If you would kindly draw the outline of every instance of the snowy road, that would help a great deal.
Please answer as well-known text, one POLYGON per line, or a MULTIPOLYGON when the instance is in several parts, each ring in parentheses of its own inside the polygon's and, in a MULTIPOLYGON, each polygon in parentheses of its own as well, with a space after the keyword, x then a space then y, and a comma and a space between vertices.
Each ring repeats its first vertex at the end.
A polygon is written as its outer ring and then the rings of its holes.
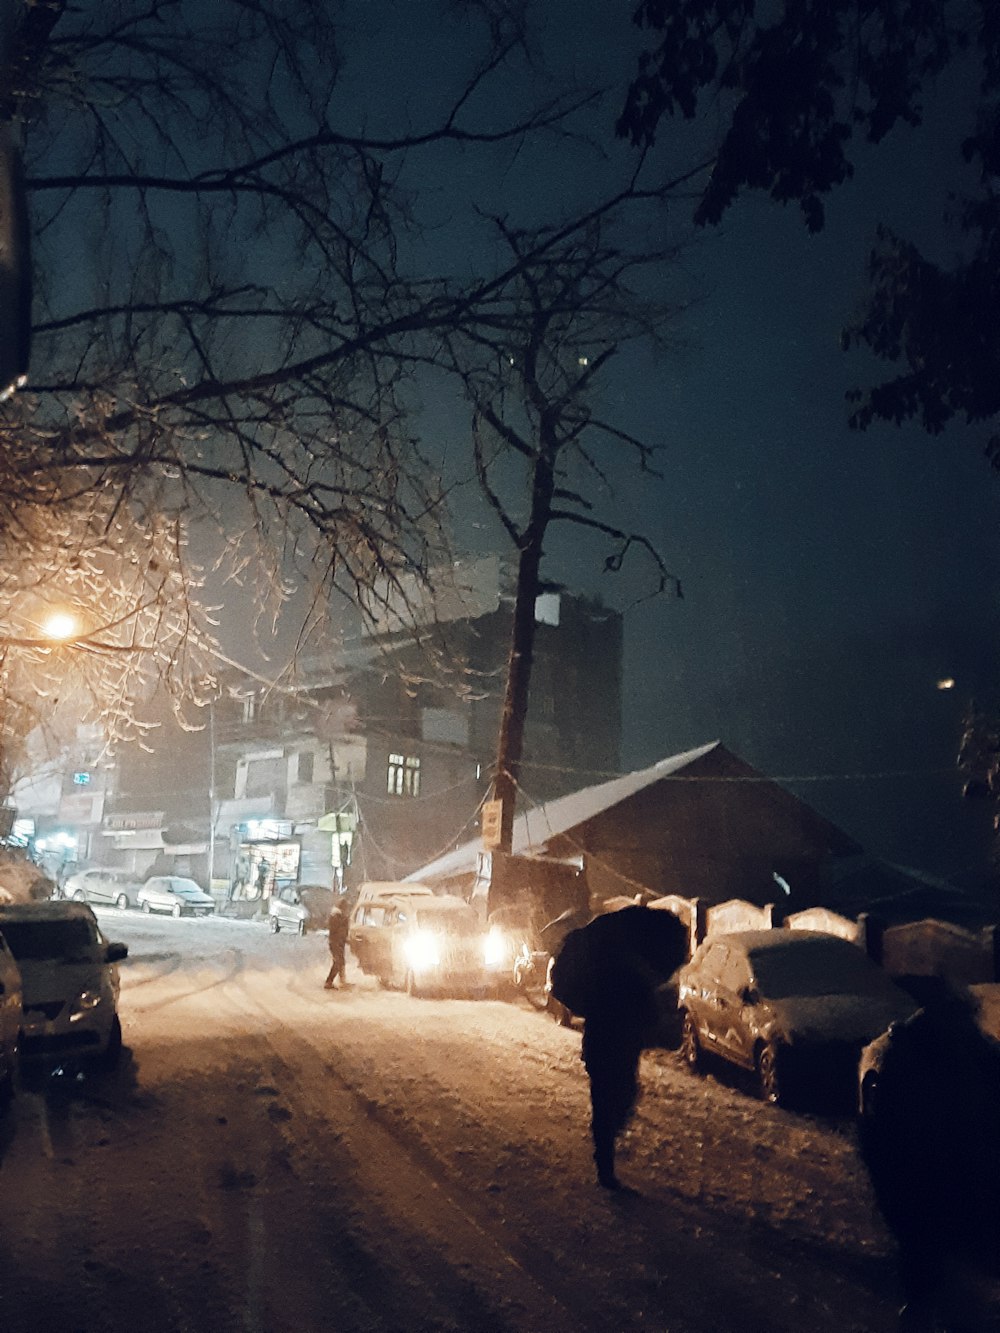
POLYGON ((131 1057, 110 1083, 23 1092, 2 1129, 2 1232, 0 1236, 0 1328, 5 1333, 284 1333, 452 1330, 480 1333, 658 1330, 662 1333, 887 1333, 895 1327, 890 1251, 854 1152, 850 1127, 763 1107, 737 1088, 690 1076, 669 1052, 643 1057, 645 1095, 620 1157, 620 1175, 635 1191, 610 1196, 592 1183, 579 1037, 527 1008, 491 1001, 420 1000, 380 991, 358 973, 348 994, 322 990, 327 959, 323 937, 271 936, 255 923, 159 919, 100 911, 105 933, 131 946, 122 974, 121 1014, 131 1057))

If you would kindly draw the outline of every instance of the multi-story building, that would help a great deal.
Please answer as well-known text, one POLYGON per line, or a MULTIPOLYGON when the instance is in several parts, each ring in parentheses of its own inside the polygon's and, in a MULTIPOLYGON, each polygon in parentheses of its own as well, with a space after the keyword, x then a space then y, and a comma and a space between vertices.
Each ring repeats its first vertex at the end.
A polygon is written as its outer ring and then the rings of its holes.
MULTIPOLYGON (((204 775, 200 788, 187 781, 188 814, 173 809, 169 818, 189 832, 201 831, 200 873, 195 841, 183 844, 186 870, 212 882, 215 889, 250 905, 285 881, 354 884, 366 878, 399 878, 476 831, 481 803, 489 792, 510 643, 514 587, 501 561, 492 559, 459 566, 445 593, 437 580, 434 606, 418 610, 412 599, 405 621, 389 614, 344 648, 338 661, 299 661, 293 685, 272 685, 250 676, 232 676, 197 734, 203 761, 186 761, 187 773, 204 775)), ((523 791, 530 802, 545 800, 619 771, 622 647, 621 616, 590 599, 552 590, 538 598, 536 644, 522 774, 523 791)), ((145 813, 123 762, 119 792, 106 819, 121 822, 145 813)), ((157 750, 142 757, 144 789, 156 789, 157 750)), ((170 858, 171 840, 163 835, 155 854, 170 858)), ((110 841, 128 844, 127 828, 110 841)), ((156 841, 148 828, 139 840, 156 841)))

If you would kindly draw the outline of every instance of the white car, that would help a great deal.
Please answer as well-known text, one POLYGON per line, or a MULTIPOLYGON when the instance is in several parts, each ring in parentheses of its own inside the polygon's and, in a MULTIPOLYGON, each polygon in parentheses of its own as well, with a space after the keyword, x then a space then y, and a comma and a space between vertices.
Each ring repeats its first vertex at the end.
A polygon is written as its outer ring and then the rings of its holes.
POLYGON ((23 987, 21 1057, 26 1064, 34 1062, 57 1066, 95 1064, 113 1067, 121 1052, 122 1033, 118 1014, 119 976, 116 964, 128 955, 125 943, 109 943, 101 932, 92 909, 86 904, 57 901, 0 906, 0 931, 18 966, 23 987))
POLYGON ((122 910, 136 905, 140 885, 135 876, 126 871, 103 868, 92 868, 74 873, 67 878, 62 887, 62 897, 68 900, 96 902, 115 906, 122 910))
POLYGON ((200 888, 194 879, 178 876, 154 876, 144 882, 137 895, 137 902, 143 912, 163 912, 178 917, 188 915, 201 917, 211 915, 215 909, 214 900, 200 888))
POLYGON ((892 1023, 909 1017, 919 1007, 857 945, 830 934, 792 929, 775 929, 711 935, 680 970, 678 1002, 682 1023, 681 1052, 689 1067, 696 1068, 706 1053, 756 1073, 763 1099, 773 1104, 786 1100, 790 1089, 814 1095, 822 1089, 844 1097, 852 1091, 862 1048, 892 1023))

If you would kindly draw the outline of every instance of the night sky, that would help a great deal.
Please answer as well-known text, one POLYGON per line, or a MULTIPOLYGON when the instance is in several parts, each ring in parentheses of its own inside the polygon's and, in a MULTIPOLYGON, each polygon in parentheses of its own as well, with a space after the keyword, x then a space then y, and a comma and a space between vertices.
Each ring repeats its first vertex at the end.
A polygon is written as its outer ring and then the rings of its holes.
MULTIPOLYGON (((552 536, 547 574, 627 610, 623 767, 632 768, 715 738, 767 773, 781 779, 877 853, 953 875, 974 865, 972 832, 983 827, 958 800, 955 760, 961 712, 972 695, 989 700, 996 682, 999 479, 988 470, 977 434, 958 428, 932 439, 914 426, 850 432, 844 391, 889 370, 840 351, 839 334, 862 302, 865 260, 880 219, 942 255, 952 243, 940 225, 946 189, 962 185, 954 132, 964 113, 959 76, 930 99, 925 130, 896 130, 882 148, 861 153, 854 181, 827 199, 827 226, 819 236, 808 235, 797 211, 755 197, 739 202, 718 229, 695 236, 668 281, 693 307, 676 326, 677 348, 656 357, 629 353, 606 382, 602 404, 620 425, 662 448, 662 483, 651 485, 607 456, 616 489, 605 512, 647 532, 683 583, 685 598, 634 602, 652 587, 649 571, 604 576, 600 544, 552 536), (941 677, 954 677, 954 691, 937 690, 941 677)), ((588 127, 601 136, 605 162, 582 145, 552 142, 529 152, 419 158, 413 167, 429 255, 475 270, 484 242, 464 208, 470 197, 524 218, 559 197, 585 192, 605 168, 611 176, 628 164, 630 149, 611 134, 639 41, 629 21, 630 6, 588 0, 544 7, 562 68, 617 84, 588 127)), ((341 107, 375 134, 398 116, 398 90, 409 83, 412 124, 442 98, 446 72, 465 39, 462 27, 431 35, 409 7, 373 2, 345 30, 341 107)), ((461 476, 467 415, 430 388, 421 405, 424 437, 461 476)), ((455 539, 465 549, 489 549, 497 540, 470 480, 455 539)), ((528 84, 506 85, 512 106, 528 84)), ((500 119, 505 107, 494 101, 480 110, 500 119)), ((673 151, 674 131, 663 130, 663 154, 673 151)), ((692 133, 677 130, 682 152, 692 133)), ((682 205, 671 216, 683 228, 682 205)))

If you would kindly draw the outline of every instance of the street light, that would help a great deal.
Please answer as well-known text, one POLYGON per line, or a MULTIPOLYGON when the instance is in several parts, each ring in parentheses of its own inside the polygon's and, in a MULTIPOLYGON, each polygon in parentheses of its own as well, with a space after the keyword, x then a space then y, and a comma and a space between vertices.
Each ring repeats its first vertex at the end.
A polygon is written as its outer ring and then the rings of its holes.
POLYGON ((42 623, 41 628, 43 634, 50 639, 60 641, 68 641, 77 635, 79 628, 78 620, 72 613, 62 610, 51 612, 42 623))

